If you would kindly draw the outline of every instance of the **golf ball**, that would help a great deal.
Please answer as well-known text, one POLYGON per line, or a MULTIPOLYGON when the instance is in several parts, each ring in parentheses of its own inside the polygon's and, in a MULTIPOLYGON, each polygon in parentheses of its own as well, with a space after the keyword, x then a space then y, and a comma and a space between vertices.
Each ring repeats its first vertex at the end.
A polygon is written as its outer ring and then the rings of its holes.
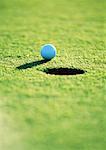
POLYGON ((41 55, 44 59, 49 60, 50 60, 56 56, 56 48, 51 44, 44 44, 46 45, 42 46, 41 51, 41 55))

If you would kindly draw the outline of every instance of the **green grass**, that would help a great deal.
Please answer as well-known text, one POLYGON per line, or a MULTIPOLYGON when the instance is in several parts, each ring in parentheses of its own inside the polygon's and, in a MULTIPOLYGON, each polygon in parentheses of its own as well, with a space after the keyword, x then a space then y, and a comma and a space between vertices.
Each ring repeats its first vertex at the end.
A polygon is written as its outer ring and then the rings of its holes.
POLYGON ((0 149, 3 150, 106 150, 106 95, 105 97, 106 89, 106 49, 104 41, 105 41, 105 0, 44 0, 46 1, 38 0, 0 0, 0 149), (52 43, 57 47, 58 53, 56 58, 44 64, 39 65, 35 67, 22 70, 15 69, 17 68, 15 67, 28 63, 42 59, 39 52, 40 47, 46 43, 52 43), (49 75, 43 72, 44 69, 49 68, 57 68, 59 67, 78 68, 88 71, 84 74, 75 76, 61 76, 49 75))

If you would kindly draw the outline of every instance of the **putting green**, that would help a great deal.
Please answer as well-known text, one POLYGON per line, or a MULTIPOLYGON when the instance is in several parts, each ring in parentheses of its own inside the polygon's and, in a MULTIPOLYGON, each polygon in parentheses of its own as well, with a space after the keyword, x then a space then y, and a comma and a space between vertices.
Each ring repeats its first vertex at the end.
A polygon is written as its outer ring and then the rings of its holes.
POLYGON ((105 22, 105 0, 44 0, 46 1, 38 0, 0 0, 0 149, 3 150, 104 150, 106 147, 106 102, 106 72, 105 36, 104 32, 105 22), (44 62, 41 57, 39 51, 42 45, 50 42, 56 46, 58 53, 56 58, 48 62, 44 62), (47 68, 51 71, 54 67, 53 71, 59 68, 67 68, 76 70, 80 70, 88 71, 83 74, 63 76, 46 74, 47 68))

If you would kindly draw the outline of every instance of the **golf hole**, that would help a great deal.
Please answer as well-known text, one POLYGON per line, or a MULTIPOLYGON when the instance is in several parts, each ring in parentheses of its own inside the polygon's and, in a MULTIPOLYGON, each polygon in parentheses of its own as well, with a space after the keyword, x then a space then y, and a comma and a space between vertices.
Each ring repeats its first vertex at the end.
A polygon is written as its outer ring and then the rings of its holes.
POLYGON ((80 69, 72 68, 46 68, 44 71, 45 73, 53 75, 77 75, 84 74, 86 71, 80 69))

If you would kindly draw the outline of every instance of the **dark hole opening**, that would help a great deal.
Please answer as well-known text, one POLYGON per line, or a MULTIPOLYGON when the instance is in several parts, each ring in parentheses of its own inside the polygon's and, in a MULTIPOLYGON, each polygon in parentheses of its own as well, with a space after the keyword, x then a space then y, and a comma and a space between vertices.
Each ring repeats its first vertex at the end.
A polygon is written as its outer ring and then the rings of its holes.
POLYGON ((44 71, 45 73, 53 75, 75 75, 84 74, 86 71, 80 69, 72 68, 53 68, 49 69, 51 68, 46 68, 44 71))

